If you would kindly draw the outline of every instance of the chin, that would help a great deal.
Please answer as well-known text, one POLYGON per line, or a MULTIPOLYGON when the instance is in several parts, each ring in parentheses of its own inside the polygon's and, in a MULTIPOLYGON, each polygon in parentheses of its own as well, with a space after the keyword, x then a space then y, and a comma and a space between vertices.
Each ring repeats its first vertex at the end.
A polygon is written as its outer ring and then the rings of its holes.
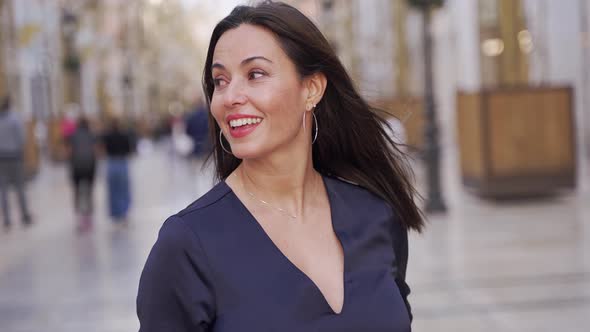
POLYGON ((245 145, 241 145, 233 147, 232 148, 232 152, 236 158, 241 159, 256 159, 261 157, 265 155, 264 151, 263 150, 260 146, 249 144, 243 144, 245 145))

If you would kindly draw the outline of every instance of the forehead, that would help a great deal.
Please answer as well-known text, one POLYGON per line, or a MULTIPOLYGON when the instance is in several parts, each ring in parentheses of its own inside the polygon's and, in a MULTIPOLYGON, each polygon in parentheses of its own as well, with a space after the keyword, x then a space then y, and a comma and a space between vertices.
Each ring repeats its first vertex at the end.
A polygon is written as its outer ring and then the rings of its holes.
POLYGON ((274 34, 270 31, 264 28, 248 24, 242 24, 236 28, 226 31, 220 38, 215 48, 213 56, 213 62, 220 62, 225 64, 229 64, 233 62, 239 62, 251 56, 263 56, 274 62, 283 60, 287 57, 281 48, 274 34))

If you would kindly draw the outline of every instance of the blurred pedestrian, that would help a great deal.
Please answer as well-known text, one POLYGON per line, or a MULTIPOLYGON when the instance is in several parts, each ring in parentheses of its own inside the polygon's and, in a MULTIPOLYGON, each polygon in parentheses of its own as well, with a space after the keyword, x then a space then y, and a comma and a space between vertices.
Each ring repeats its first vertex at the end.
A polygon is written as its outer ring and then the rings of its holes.
POLYGON ((14 188, 16 192, 21 214, 22 222, 26 227, 33 222, 29 211, 25 193, 24 172, 24 160, 25 134, 24 125, 21 119, 11 108, 11 102, 9 97, 5 97, 0 106, 0 197, 2 208, 5 229, 8 230, 11 225, 8 193, 10 185, 14 188))
POLYGON ((79 108, 77 104, 68 104, 64 115, 60 122, 60 131, 62 138, 66 144, 69 137, 75 133, 77 121, 76 120, 78 113, 78 108, 79 108))
POLYGON ((73 188, 75 212, 78 220, 78 230, 83 231, 91 228, 92 224, 93 204, 93 192, 96 169, 97 157, 97 138, 91 131, 88 120, 83 117, 78 120, 75 131, 68 137, 66 144, 69 160, 70 176, 73 188))
POLYGON ((128 160, 133 150, 133 144, 131 135, 123 128, 119 120, 113 119, 102 137, 102 142, 107 158, 107 183, 108 191, 109 213, 114 222, 125 224, 127 221, 127 216, 131 203, 131 192, 130 187, 129 164, 128 160))
POLYGON ((207 149, 208 127, 208 114, 206 106, 200 98, 196 103, 194 109, 186 118, 185 132, 192 139, 192 149, 190 157, 194 159, 201 159, 206 153, 207 149))

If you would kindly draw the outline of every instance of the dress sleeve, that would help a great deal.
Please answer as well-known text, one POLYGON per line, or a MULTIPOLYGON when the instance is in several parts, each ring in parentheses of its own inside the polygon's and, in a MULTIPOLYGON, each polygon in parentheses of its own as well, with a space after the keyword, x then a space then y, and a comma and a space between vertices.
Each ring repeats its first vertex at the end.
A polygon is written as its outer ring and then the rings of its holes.
POLYGON ((411 291, 409 286, 406 282, 406 272, 408 260, 408 231, 400 222, 399 218, 395 213, 392 217, 392 230, 393 248, 395 255, 395 267, 396 273, 395 280, 408 311, 408 314, 411 322, 413 320, 413 316, 410 303, 409 304, 408 297, 411 291))
POLYGON ((149 255, 141 276, 137 299, 137 313, 140 324, 139 332, 163 332, 167 331, 184 332, 202 332, 209 331, 215 315, 215 299, 211 283, 211 275, 206 256, 195 233, 185 225, 183 220, 178 217, 171 217, 165 222, 160 231, 158 238, 149 255))

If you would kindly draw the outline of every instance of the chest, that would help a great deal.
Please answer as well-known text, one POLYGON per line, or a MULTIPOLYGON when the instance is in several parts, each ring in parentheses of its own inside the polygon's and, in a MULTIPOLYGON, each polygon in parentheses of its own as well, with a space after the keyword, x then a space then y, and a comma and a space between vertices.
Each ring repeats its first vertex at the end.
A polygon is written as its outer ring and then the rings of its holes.
MULTIPOLYGON (((390 243, 379 228, 364 227, 369 233, 354 233, 347 229, 337 228, 333 233, 337 242, 342 241, 342 246, 325 244, 332 241, 317 233, 301 233, 302 238, 295 244, 288 240, 279 245, 269 242, 270 236, 262 234, 258 231, 241 235, 241 243, 235 242, 241 249, 232 260, 233 264, 240 267, 239 274, 219 281, 217 289, 222 289, 219 316, 215 325, 215 331, 234 331, 246 325, 258 331, 357 331, 374 332, 409 331, 409 320, 404 303, 394 279, 392 265, 393 254, 390 243), (342 258, 342 269, 338 277, 333 271, 338 270, 338 257, 342 258), (343 299, 338 313, 338 295, 343 299), (286 259, 286 253, 291 253, 290 259, 286 259), (339 289, 337 280, 342 281, 339 289), (317 239, 311 241, 305 236, 317 239), (337 254, 341 247, 341 257, 337 254), (247 235, 253 236, 247 240, 247 235)), ((283 241, 280 231, 275 235, 275 241, 283 241)))
POLYGON ((224 228, 222 233, 202 234, 204 249, 211 255, 209 260, 215 273, 215 286, 218 310, 214 331, 235 331, 247 326, 253 331, 332 331, 399 332, 411 330, 406 308, 394 279, 392 236, 390 229, 391 217, 385 209, 367 204, 361 204, 362 211, 353 209, 340 198, 331 196, 331 210, 318 217, 327 222, 311 227, 275 227, 276 222, 288 223, 290 219, 286 216, 265 222, 265 215, 256 211, 256 207, 247 208, 234 199, 227 207, 233 209, 234 218, 228 223, 232 229, 224 228))
POLYGON ((320 294, 329 305, 332 311, 336 313, 341 312, 344 301, 344 271, 345 257, 341 243, 333 228, 329 206, 325 209, 318 209, 316 213, 310 215, 305 218, 296 219, 274 215, 266 210, 259 210, 254 207, 250 208, 257 224, 264 234, 265 242, 277 252, 279 257, 285 265, 291 265, 295 273, 299 274, 307 281, 315 286, 320 294))

